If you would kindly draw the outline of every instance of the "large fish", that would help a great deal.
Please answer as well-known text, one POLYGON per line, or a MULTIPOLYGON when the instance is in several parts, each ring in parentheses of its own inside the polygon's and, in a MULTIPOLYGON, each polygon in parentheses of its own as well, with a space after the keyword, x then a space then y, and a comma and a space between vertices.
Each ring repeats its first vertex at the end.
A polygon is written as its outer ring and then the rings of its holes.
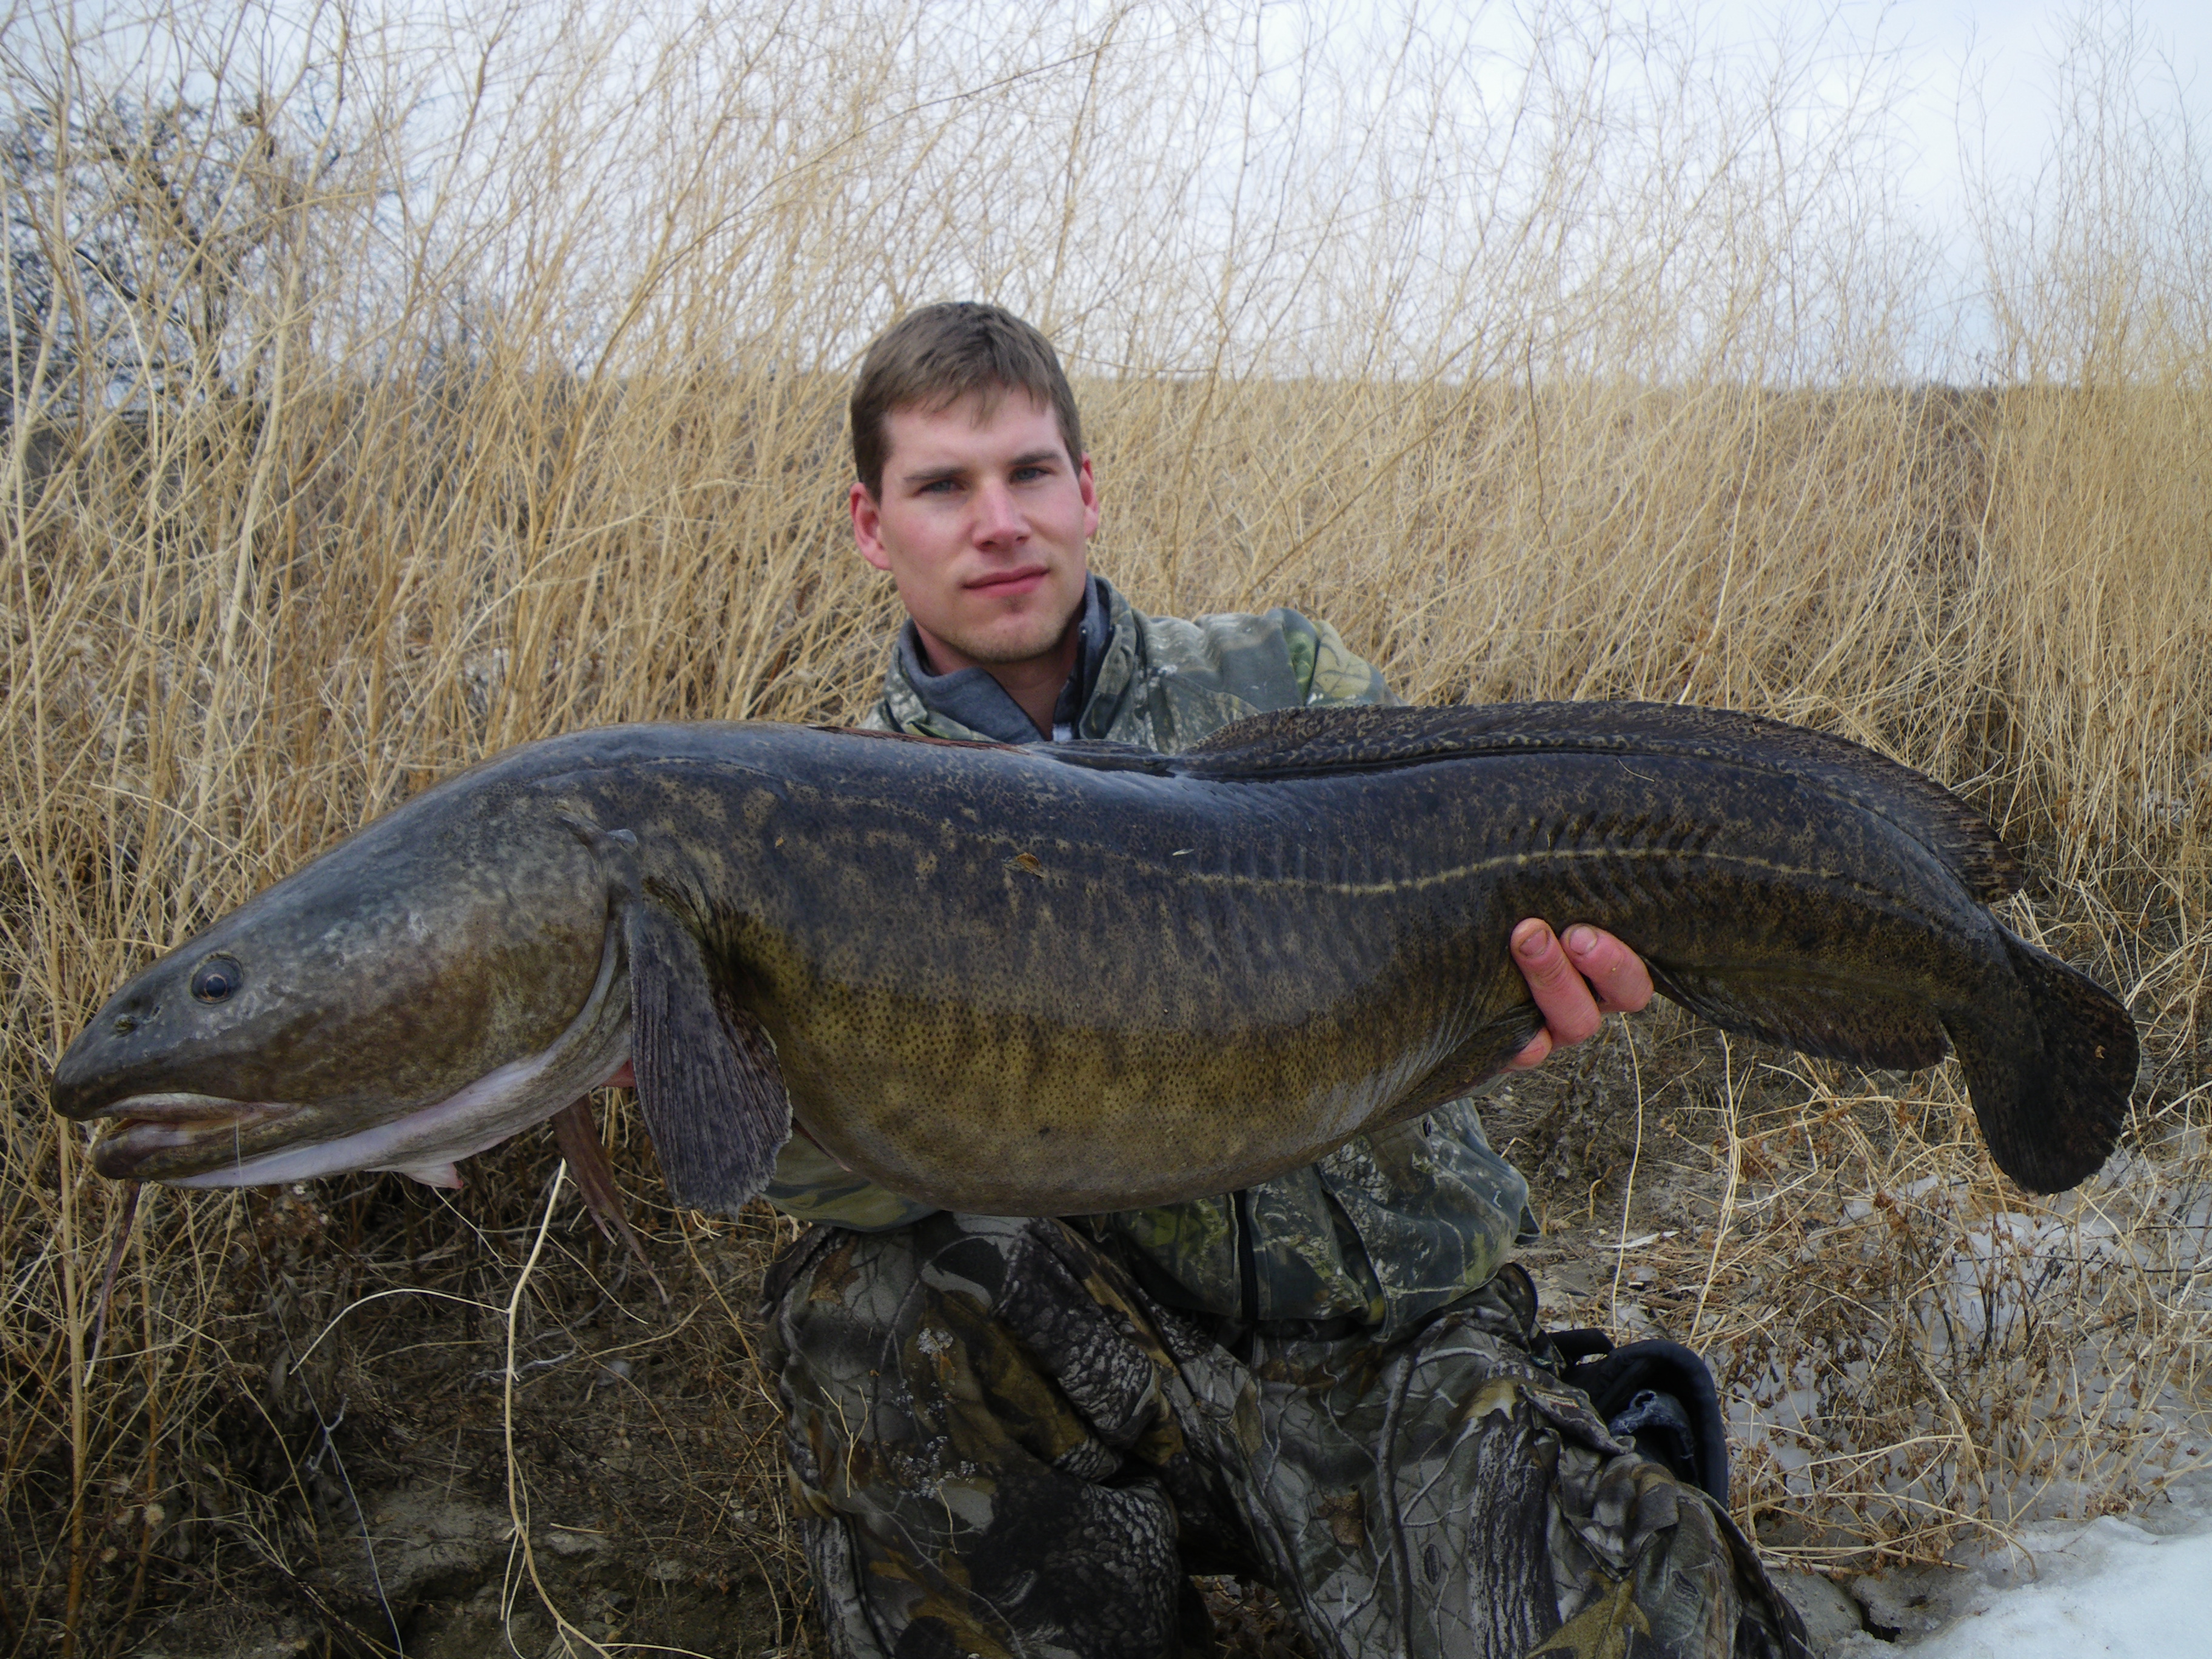
POLYGON ((1984 908, 2018 885, 2014 863, 1981 821, 1928 779, 1844 741, 1750 716, 1662 705, 1571 703, 1297 712, 1255 717, 1178 757, 1097 743, 1012 748, 766 724, 634 726, 582 732, 517 748, 434 787, 270 889, 124 986, 64 1054, 52 1084, 56 1110, 105 1126, 92 1158, 106 1175, 215 1187, 386 1168, 451 1182, 453 1163, 558 1111, 631 1061, 646 1124, 680 1200, 726 1211, 760 1190, 793 1122, 842 1163, 901 1193, 968 1212, 1066 1214, 1176 1200, 1248 1186, 1462 1093, 1504 1065, 1537 1023, 1506 941, 1519 916, 1595 921, 1639 951, 1664 993, 1726 1029, 1864 1065, 1918 1068, 1955 1051, 1995 1162, 2023 1188, 2057 1191, 2095 1171, 2116 1141, 2137 1062, 2135 1027, 2114 996, 2004 928, 1984 908))

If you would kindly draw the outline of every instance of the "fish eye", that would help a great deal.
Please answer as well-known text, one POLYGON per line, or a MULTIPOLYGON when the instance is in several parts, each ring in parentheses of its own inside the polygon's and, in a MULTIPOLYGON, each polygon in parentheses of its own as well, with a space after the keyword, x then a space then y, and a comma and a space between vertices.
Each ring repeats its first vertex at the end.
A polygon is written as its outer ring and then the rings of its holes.
POLYGON ((242 981, 242 968, 234 959, 218 956, 209 958, 195 971, 191 982, 191 990, 195 998, 205 1003, 219 1003, 227 1000, 236 991, 242 981))

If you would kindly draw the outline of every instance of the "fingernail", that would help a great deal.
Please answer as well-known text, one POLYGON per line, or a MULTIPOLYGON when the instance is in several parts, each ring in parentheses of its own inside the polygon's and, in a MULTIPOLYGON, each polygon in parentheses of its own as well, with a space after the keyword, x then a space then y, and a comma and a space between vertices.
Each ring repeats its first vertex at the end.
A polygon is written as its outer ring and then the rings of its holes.
POLYGON ((1597 936, 1594 928, 1585 925, 1576 925, 1565 933, 1564 942, 1570 951, 1577 955, 1585 954, 1595 949, 1597 943, 1597 936))
POLYGON ((1529 928, 1515 940, 1514 948, 1519 955, 1532 961, 1541 958, 1547 951, 1547 929, 1540 926, 1529 928))

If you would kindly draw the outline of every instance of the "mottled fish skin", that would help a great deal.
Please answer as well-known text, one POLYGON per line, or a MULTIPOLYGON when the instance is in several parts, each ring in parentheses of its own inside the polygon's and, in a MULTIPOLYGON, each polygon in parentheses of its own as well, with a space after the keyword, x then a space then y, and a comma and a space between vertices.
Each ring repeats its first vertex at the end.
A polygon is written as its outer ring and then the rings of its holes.
POLYGON ((572 1031, 605 950, 624 950, 634 1015, 628 1036, 648 1125, 679 1197, 726 1208, 758 1189, 789 1115, 837 1158, 893 1190, 971 1213, 1068 1214, 1170 1201, 1248 1186, 1458 1093, 1504 1065, 1536 1024, 1506 939, 1523 915, 1596 922, 1639 951, 1666 992, 1727 1027, 1861 1063, 1917 1067, 1958 1048, 1996 1162, 2025 1187, 2055 1191, 2093 1172, 2117 1138, 2136 1064, 2133 1024, 2114 998, 2008 933, 1986 908, 2018 875, 1986 828, 1928 780, 1841 741, 1741 714, 1637 704, 1532 704, 1463 709, 1352 709, 1259 716, 1173 758, 1103 744, 1010 748, 775 725, 635 726, 526 744, 426 793, 146 971, 105 1007, 57 1069, 55 1109, 81 1118, 165 1092, 303 1105, 308 1114, 107 1159, 110 1172, 173 1181, 334 1127, 415 1113, 572 1031), (238 959, 252 1017, 192 1006, 188 977, 216 952, 238 959), (357 1013, 362 984, 403 981, 357 1013))

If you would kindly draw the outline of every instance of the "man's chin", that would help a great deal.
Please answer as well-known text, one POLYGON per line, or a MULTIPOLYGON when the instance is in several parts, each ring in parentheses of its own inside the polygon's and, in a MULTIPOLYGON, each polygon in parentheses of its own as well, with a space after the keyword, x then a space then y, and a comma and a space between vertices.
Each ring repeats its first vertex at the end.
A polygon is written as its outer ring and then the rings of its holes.
POLYGON ((1041 605, 1011 615, 1002 614, 953 632, 941 632, 937 636, 969 663, 989 669, 1015 668, 1042 663, 1060 654, 1079 610, 1081 596, 1079 592, 1074 607, 1055 619, 1051 610, 1041 605))
POLYGON ((956 647, 971 662, 988 670, 1013 669, 1043 664, 1059 657, 1064 631, 1047 636, 1042 641, 986 640, 956 647))

